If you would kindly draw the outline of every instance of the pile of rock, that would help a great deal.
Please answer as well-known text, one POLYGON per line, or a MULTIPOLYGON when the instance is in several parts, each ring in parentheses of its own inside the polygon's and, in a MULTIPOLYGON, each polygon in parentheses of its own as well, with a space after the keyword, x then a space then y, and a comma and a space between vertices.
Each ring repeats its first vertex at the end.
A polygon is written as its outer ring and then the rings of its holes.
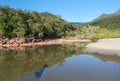
POLYGON ((2 45, 7 44, 22 44, 31 43, 42 42, 43 40, 42 39, 38 39, 28 38, 18 38, 20 39, 17 38, 15 39, 6 39, 0 40, 0 44, 2 45))

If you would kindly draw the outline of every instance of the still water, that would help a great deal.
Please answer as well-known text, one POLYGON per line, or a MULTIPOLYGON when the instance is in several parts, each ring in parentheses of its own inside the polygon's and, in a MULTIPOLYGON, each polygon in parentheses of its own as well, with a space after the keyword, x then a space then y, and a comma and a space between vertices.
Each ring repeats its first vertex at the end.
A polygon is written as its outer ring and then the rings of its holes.
POLYGON ((51 45, 33 48, 31 50, 30 48, 25 50, 19 51, 15 50, 1 51, 0 54, 0 81, 120 81, 120 57, 116 56, 110 56, 98 54, 87 54, 83 51, 84 47, 84 44, 71 44, 67 45, 51 45))

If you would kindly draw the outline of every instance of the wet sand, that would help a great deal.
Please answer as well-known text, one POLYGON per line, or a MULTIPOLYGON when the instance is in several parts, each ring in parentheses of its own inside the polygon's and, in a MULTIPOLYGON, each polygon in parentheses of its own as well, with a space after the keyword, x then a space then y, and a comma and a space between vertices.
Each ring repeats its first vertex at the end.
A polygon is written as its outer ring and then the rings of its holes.
POLYGON ((116 55, 120 56, 120 38, 110 38, 108 39, 101 39, 96 42, 97 43, 92 43, 87 45, 85 51, 92 53, 96 53, 110 55, 116 55))

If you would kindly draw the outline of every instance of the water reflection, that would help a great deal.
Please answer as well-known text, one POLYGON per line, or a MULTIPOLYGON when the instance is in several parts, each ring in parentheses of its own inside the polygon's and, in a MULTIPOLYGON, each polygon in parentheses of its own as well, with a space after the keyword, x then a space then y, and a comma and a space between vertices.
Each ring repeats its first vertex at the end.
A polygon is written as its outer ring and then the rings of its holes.
POLYGON ((84 48, 84 44, 78 45, 73 44, 69 45, 59 45, 45 46, 38 48, 28 50, 20 51, 12 51, 12 50, 0 52, 0 81, 119 81, 120 79, 120 57, 116 56, 111 56, 96 54, 83 54, 83 53, 82 49, 84 48))
POLYGON ((32 49, 28 49, 21 51, 22 50, 18 51, 9 50, 7 51, 1 51, 0 54, 0 81, 11 81, 12 78, 17 77, 23 76, 29 74, 29 75, 34 73, 32 72, 36 72, 41 68, 43 67, 41 66, 47 65, 47 67, 49 67, 57 63, 59 63, 59 65, 63 65, 62 64, 64 61, 64 59, 74 54, 78 51, 79 48, 80 52, 79 50, 80 53, 82 48, 84 48, 84 44, 80 45, 75 45, 71 44, 69 45, 54 45, 44 46, 32 49))
POLYGON ((40 81, 119 81, 120 79, 120 66, 114 62, 104 62, 98 58, 94 56, 86 54, 81 54, 77 56, 73 55, 72 57, 65 59, 65 61, 62 67, 61 67, 57 64, 45 70, 44 74, 42 76, 39 80, 40 81), (51 74, 52 72, 52 76, 51 74))
POLYGON ((41 77, 44 71, 45 71, 46 65, 42 67, 41 67, 39 71, 37 72, 32 72, 34 71, 30 72, 26 72, 24 76, 25 77, 16 77, 12 80, 15 81, 38 81, 41 77))
POLYGON ((43 66, 38 72, 35 72, 35 74, 36 78, 40 78, 45 70, 45 69, 47 65, 43 66))
POLYGON ((104 62, 114 62, 118 64, 119 66, 120 64, 120 57, 115 55, 108 55, 96 54, 90 54, 98 58, 104 62))

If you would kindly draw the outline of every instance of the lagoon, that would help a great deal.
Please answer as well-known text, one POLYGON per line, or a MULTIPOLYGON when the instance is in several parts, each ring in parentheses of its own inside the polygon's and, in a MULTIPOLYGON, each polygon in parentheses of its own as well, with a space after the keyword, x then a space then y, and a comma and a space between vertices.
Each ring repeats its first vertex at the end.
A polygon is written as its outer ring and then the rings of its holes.
POLYGON ((84 51, 85 44, 67 44, 65 45, 49 45, 38 47, 32 48, 28 48, 24 50, 11 50, 1 51, 0 54, 0 81, 119 81, 120 79, 120 57, 115 55, 111 55, 93 54, 87 53, 84 51))

